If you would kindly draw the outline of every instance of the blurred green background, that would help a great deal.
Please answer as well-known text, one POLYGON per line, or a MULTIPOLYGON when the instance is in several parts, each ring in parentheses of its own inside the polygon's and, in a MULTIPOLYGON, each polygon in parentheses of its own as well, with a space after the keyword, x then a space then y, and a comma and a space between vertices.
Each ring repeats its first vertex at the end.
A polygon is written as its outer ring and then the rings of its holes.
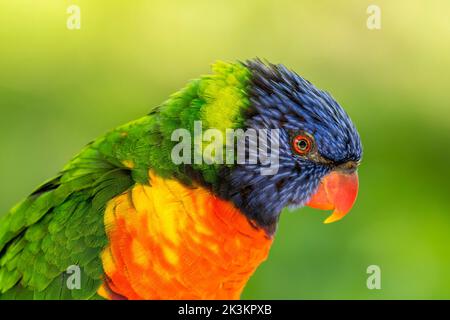
POLYGON ((329 225, 321 224, 327 213, 310 209, 284 213, 269 259, 258 269, 245 290, 243 298, 293 299, 450 298, 450 169, 450 98, 450 1, 317 1, 309 3, 297 0, 205 1, 31 0, 0 0, 0 213, 6 213, 9 208, 47 178, 51 177, 88 142, 110 129, 144 114, 186 83, 190 79, 209 72, 210 63, 218 59, 231 60, 251 58, 257 56, 288 66, 320 87, 330 91, 348 112, 359 129, 364 147, 364 159, 360 171, 360 194, 354 209, 343 221, 329 225), (366 268, 373 264, 381 266, 382 290, 368 290, 366 268), (369 30, 366 26, 367 8, 371 3, 381 7, 381 30, 369 30), (81 30, 66 29, 67 7, 76 3, 81 9, 81 30))

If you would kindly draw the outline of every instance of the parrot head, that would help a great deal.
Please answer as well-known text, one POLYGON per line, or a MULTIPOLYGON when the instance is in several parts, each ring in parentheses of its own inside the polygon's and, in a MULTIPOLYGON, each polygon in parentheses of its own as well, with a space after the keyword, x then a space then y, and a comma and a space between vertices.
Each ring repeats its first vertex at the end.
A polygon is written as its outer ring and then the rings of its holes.
POLYGON ((261 164, 239 164, 230 168, 225 166, 220 171, 219 185, 215 190, 220 196, 230 200, 249 218, 273 233, 282 209, 286 207, 297 208, 305 205, 324 210, 333 210, 332 214, 326 219, 325 223, 337 221, 350 211, 357 197, 358 187, 357 169, 362 156, 362 148, 358 132, 346 112, 328 93, 318 89, 308 81, 281 65, 268 64, 258 59, 248 61, 244 64, 249 71, 250 78, 246 93, 250 104, 244 114, 244 129, 278 129, 279 142, 277 153, 279 163, 276 174, 270 175, 261 175, 261 164))

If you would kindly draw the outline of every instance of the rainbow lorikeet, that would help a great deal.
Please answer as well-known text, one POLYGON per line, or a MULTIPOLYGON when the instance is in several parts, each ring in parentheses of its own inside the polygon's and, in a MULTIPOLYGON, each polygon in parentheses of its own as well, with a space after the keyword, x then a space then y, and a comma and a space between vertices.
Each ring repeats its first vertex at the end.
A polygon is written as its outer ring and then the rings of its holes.
POLYGON ((281 65, 275 65, 256 59, 232 63, 218 62, 213 65, 213 73, 192 81, 149 114, 137 120, 117 128, 89 144, 54 178, 45 183, 0 219, 0 297, 7 299, 238 299, 246 283, 259 264, 266 259, 275 233, 281 210, 285 207, 309 206, 334 211, 325 222, 339 220, 350 210, 356 198, 358 186, 357 170, 362 154, 360 138, 348 115, 330 95, 281 65), (181 128, 193 133, 195 121, 201 121, 204 129, 216 129, 223 133, 228 129, 277 129, 278 147, 270 151, 277 156, 278 166, 275 174, 261 174, 262 161, 238 163, 203 162, 179 163, 173 160, 173 151, 178 142, 172 133, 181 128), (71 286, 69 282, 78 269, 79 285, 71 286))

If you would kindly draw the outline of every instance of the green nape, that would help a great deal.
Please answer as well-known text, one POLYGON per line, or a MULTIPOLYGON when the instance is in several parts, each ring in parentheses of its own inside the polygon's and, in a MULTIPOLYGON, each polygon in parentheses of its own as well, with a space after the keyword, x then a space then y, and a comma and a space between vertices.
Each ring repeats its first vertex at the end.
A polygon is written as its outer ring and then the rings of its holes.
MULTIPOLYGON (((190 181, 183 171, 183 167, 175 164, 170 158, 172 149, 179 142, 170 140, 174 130, 181 128, 187 129, 194 138, 194 121, 201 120, 203 132, 208 129, 218 129, 225 138, 227 129, 243 128, 245 119, 243 115, 249 104, 247 93, 247 88, 249 84, 250 74, 249 70, 241 63, 228 63, 220 61, 212 65, 213 74, 204 76, 199 79, 191 81, 185 88, 173 95, 160 107, 158 119, 158 127, 162 135, 162 139, 159 146, 155 145, 155 149, 150 156, 151 166, 159 174, 163 176, 170 176, 174 175, 182 180, 190 181)), ((197 164, 193 163, 192 167, 202 174, 204 180, 212 184, 216 182, 219 165, 197 164)), ((191 153, 193 156, 195 152, 193 148, 191 153)))
MULTIPOLYGON (((103 215, 107 202, 127 190, 136 183, 148 183, 148 171, 151 167, 161 177, 175 177, 187 183, 191 182, 183 166, 177 165, 171 160, 171 151, 178 142, 171 139, 173 130, 183 128, 194 134, 194 121, 202 120, 203 130, 214 128, 223 132, 227 129, 243 128, 244 122, 243 112, 250 105, 246 94, 250 76, 246 67, 240 63, 217 62, 213 66, 213 73, 192 81, 184 88, 170 97, 167 101, 146 116, 115 129, 91 143, 78 155, 68 163, 57 177, 45 183, 0 219, 0 298, 34 299, 90 299, 98 297, 96 292, 103 280, 103 272, 100 254, 107 244, 103 215), (67 277, 66 269, 74 264, 81 268, 82 290, 69 290, 65 285, 67 277)), ((204 180, 212 184, 217 180, 218 165, 194 164, 194 168, 202 175, 204 180)))

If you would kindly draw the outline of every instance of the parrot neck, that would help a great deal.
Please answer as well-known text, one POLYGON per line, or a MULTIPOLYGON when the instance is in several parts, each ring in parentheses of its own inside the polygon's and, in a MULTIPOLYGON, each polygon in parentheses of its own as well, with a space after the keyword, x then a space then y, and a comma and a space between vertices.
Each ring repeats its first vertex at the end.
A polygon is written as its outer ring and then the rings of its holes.
POLYGON ((103 268, 108 278, 98 292, 106 298, 149 299, 238 299, 249 278, 260 264, 266 259, 273 239, 263 230, 254 226, 244 215, 229 202, 220 199, 206 189, 199 187, 188 187, 175 180, 164 179, 150 171, 150 185, 137 185, 127 193, 119 196, 109 202, 105 214, 105 226, 110 243, 102 255, 103 268))

